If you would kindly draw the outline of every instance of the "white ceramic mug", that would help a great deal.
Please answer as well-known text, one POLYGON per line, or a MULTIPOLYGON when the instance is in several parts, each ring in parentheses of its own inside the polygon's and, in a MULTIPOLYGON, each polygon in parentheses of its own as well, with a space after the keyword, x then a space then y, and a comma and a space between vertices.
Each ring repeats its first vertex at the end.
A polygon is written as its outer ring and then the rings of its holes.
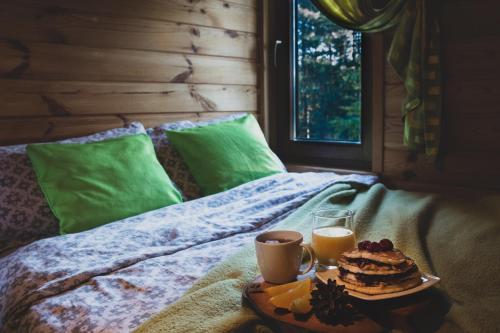
POLYGON ((295 280, 298 275, 305 274, 311 270, 314 264, 315 258, 314 253, 309 245, 303 243, 303 237, 301 233, 294 231, 269 231, 258 235, 255 239, 256 254, 259 268, 263 278, 268 282, 276 284, 281 284, 290 282, 295 280), (300 271, 304 249, 308 252, 310 259, 308 265, 304 271, 300 271))

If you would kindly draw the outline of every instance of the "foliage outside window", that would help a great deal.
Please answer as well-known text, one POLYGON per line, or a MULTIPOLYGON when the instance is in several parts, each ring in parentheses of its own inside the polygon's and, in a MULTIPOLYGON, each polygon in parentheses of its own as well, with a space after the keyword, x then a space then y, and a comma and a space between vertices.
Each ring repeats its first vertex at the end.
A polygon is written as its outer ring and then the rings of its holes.
POLYGON ((317 9, 310 0, 296 0, 296 7, 296 91, 295 128, 294 140, 302 141, 321 141, 355 143, 361 143, 361 72, 362 52, 361 33, 346 29, 333 23, 317 9))

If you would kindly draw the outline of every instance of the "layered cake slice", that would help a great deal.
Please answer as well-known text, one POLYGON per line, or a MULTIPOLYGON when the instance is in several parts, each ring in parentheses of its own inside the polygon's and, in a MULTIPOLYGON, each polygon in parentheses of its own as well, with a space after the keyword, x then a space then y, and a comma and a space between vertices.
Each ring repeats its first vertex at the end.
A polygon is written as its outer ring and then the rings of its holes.
POLYGON ((421 278, 421 274, 415 262, 400 251, 394 248, 392 242, 386 238, 378 242, 365 241, 358 243, 358 249, 348 252, 344 252, 338 262, 339 270, 339 278, 345 284, 346 288, 367 294, 374 295, 401 291, 412 288, 422 283, 421 278))

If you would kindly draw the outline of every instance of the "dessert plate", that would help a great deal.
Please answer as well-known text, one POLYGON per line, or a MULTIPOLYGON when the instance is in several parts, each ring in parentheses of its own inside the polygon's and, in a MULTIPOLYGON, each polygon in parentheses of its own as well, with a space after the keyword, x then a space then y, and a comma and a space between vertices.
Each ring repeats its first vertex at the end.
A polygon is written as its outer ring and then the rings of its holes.
MULTIPOLYGON (((350 290, 346 288, 350 295, 359 299, 371 301, 388 299, 400 297, 413 294, 421 291, 427 289, 440 281, 440 278, 426 273, 422 273, 422 284, 412 288, 402 291, 390 293, 374 295, 370 295, 355 291, 350 290)), ((338 278, 338 269, 333 269, 316 273, 316 277, 323 283, 327 283, 328 279, 334 280, 340 285, 344 285, 343 281, 338 278)))

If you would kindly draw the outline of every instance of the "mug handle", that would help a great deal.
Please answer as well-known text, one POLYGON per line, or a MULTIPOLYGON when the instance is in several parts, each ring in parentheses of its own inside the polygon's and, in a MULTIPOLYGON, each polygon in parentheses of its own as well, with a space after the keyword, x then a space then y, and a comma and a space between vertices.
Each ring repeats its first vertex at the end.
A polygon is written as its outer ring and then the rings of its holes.
POLYGON ((311 245, 303 243, 299 245, 308 252, 310 258, 309 263, 305 270, 303 271, 299 271, 299 273, 297 274, 302 275, 307 273, 313 268, 315 261, 315 255, 311 245))

